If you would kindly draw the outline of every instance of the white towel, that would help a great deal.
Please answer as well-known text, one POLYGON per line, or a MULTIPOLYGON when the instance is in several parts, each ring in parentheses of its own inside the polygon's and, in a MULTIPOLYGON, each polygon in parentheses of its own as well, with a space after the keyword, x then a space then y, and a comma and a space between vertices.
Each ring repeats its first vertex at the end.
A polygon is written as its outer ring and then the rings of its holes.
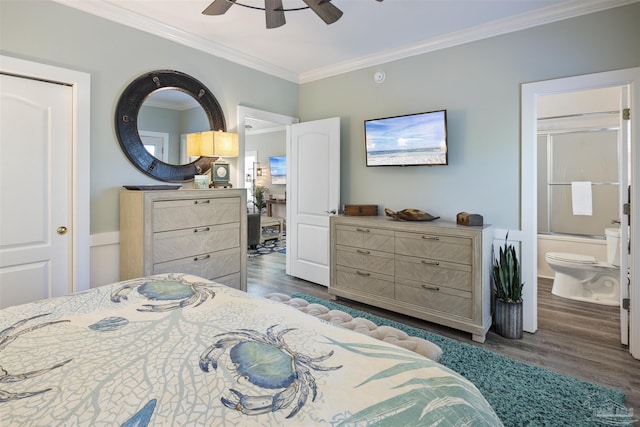
POLYGON ((588 181, 582 181, 580 182, 571 182, 572 192, 572 207, 574 215, 581 215, 592 216, 592 183, 588 181))

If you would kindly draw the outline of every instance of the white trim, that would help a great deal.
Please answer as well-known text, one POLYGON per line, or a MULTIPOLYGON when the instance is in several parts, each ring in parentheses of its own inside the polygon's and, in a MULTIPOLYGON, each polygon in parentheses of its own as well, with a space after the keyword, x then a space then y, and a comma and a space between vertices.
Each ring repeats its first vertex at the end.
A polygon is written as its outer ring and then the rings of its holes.
POLYGON ((0 69, 7 73, 66 84, 72 87, 73 106, 72 166, 73 170, 72 195, 72 223, 74 240, 72 244, 72 263, 74 267, 71 273, 71 286, 72 292, 87 290, 90 286, 90 256, 89 243, 90 221, 90 102, 91 75, 87 73, 33 62, 7 56, 0 55, 0 69))
POLYGON ((637 2, 638 0, 601 0, 591 1, 578 0, 551 6, 516 16, 506 18, 482 25, 417 42, 403 47, 390 49, 329 66, 301 73, 299 80, 301 84, 341 74, 406 58, 505 34, 600 11, 637 2))
POLYGON ((54 0, 55 2, 137 29, 175 42, 259 71, 294 82, 298 82, 298 75, 295 73, 247 54, 189 33, 182 30, 137 14, 102 0, 54 0))
MULTIPOLYGON (((631 145, 632 183, 640 182, 640 149, 638 149, 640 138, 640 67, 525 84, 521 87, 521 137, 522 141, 521 154, 521 222, 523 238, 522 245, 522 266, 523 280, 536 286, 524 287, 524 329, 533 333, 537 328, 537 301, 536 296, 537 286, 536 278, 537 256, 537 183, 536 179, 537 169, 536 150, 537 142, 537 98, 543 95, 607 87, 630 85, 631 119, 631 145), (528 299, 536 304, 527 303, 528 299)), ((632 308, 629 321, 630 327, 629 350, 634 358, 640 359, 640 304, 640 251, 637 226, 631 231, 635 238, 631 238, 632 254, 629 265, 632 273, 632 282, 630 288, 630 303, 632 308)), ((640 200, 640 185, 631 185, 631 200, 640 200)), ((631 224, 640 224, 640 209, 631 209, 631 224)))
POLYGON ((119 244, 120 240, 119 239, 119 231, 115 231, 113 232, 108 232, 96 234, 92 234, 90 237, 90 247, 95 247, 111 245, 115 244, 119 244))
POLYGON ((53 0, 58 3, 119 23, 129 26, 248 67, 296 83, 305 83, 409 57, 508 33, 634 3, 639 0, 573 0, 471 28, 447 34, 401 47, 395 48, 304 72, 299 74, 217 43, 205 39, 168 25, 150 19, 101 0, 53 0))

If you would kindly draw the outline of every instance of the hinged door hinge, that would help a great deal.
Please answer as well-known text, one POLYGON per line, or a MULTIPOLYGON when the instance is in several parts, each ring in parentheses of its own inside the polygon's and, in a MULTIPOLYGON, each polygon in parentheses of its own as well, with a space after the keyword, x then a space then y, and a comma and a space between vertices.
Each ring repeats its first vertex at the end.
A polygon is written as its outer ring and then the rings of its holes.
POLYGON ((623 214, 626 215, 630 215, 631 213, 631 207, 630 203, 624 203, 623 206, 623 214))
POLYGON ((630 308, 630 299, 628 298, 624 298, 622 301, 622 308, 626 310, 629 310, 630 308))
POLYGON ((626 108, 624 109, 623 110, 623 120, 630 120, 631 115, 630 110, 630 108, 626 108))

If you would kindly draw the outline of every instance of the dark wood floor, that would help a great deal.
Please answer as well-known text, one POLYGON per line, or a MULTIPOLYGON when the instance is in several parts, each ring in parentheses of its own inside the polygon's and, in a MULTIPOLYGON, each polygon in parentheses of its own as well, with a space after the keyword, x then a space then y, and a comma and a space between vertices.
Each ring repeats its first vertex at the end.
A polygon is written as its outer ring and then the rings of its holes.
MULTIPOLYGON (((340 303, 400 322, 503 354, 516 359, 584 380, 620 389, 625 393, 627 406, 634 410, 635 418, 640 417, 640 360, 633 359, 625 346, 619 343, 619 313, 618 308, 564 299, 551 294, 551 280, 540 278, 538 297, 538 330, 535 334, 525 333, 522 340, 508 340, 490 331, 485 342, 481 344, 472 341, 470 334, 355 302, 341 299, 340 303)), ((325 287, 285 275, 285 255, 280 252, 248 259, 248 293, 262 296, 275 292, 287 294, 299 292, 329 300, 329 296, 325 287)))

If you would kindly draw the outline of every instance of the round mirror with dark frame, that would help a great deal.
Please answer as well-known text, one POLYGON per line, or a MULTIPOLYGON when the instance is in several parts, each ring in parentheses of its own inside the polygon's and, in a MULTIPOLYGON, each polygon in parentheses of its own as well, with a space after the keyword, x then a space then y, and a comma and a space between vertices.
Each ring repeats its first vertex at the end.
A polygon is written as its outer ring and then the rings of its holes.
POLYGON ((115 127, 118 140, 123 151, 130 161, 142 172, 158 180, 173 182, 179 182, 192 180, 196 174, 204 173, 211 167, 211 159, 201 157, 189 164, 173 164, 167 163, 153 156, 145 147, 139 134, 138 121, 140 110, 145 100, 153 93, 164 90, 171 89, 183 92, 193 97, 202 107, 210 125, 210 130, 227 130, 223 112, 215 97, 202 83, 190 76, 181 72, 170 70, 158 70, 143 75, 135 79, 123 92, 117 104, 115 116, 115 127))

